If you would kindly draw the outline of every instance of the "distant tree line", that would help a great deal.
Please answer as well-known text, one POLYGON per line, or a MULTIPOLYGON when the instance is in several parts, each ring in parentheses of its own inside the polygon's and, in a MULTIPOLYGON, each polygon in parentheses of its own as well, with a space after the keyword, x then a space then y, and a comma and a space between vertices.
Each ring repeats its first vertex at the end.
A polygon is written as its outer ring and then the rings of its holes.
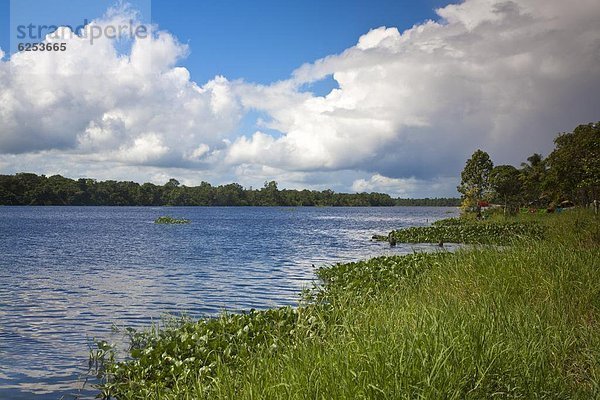
POLYGON ((246 189, 236 183, 218 186, 203 182, 198 186, 190 187, 182 185, 174 178, 162 186, 149 183, 140 184, 135 182, 99 181, 92 179, 81 179, 75 180, 56 175, 48 177, 31 173, 18 173, 14 175, 0 175, 0 205, 88 205, 111 206, 375 206, 420 205, 426 206, 441 205, 457 205, 460 199, 394 199, 387 194, 377 193, 359 193, 355 194, 337 193, 331 190, 318 191, 304 190, 279 190, 276 181, 267 182, 261 189, 246 189))
POLYGON ((484 202, 493 202, 503 205, 505 209, 513 210, 521 206, 542 207, 555 207, 565 203, 571 203, 583 206, 589 205, 593 200, 600 200, 600 122, 577 126, 573 132, 559 134, 554 141, 556 148, 545 158, 536 152, 518 167, 510 165, 501 165, 495 166, 487 153, 478 149, 467 162, 461 174, 461 183, 457 190, 462 194, 462 207, 466 210, 475 210, 484 202))

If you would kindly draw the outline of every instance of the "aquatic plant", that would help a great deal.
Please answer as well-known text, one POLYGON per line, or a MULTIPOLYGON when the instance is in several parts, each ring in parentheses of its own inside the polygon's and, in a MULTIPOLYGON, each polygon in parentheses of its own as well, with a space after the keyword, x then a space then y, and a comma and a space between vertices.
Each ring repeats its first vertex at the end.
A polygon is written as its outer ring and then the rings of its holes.
POLYGON ((296 309, 288 307, 260 311, 252 310, 238 314, 224 313, 217 318, 208 318, 195 321, 185 318, 167 320, 164 326, 145 331, 127 330, 130 341, 130 352, 128 361, 117 362, 114 349, 110 350, 106 342, 98 341, 98 349, 91 353, 90 365, 94 365, 97 376, 104 382, 100 387, 103 398, 128 397, 135 393, 134 398, 151 398, 159 390, 168 391, 191 376, 197 383, 208 387, 220 367, 225 365, 231 368, 244 366, 258 351, 277 352, 280 346, 290 344, 295 337, 310 338, 318 328, 317 320, 306 317, 308 309, 296 309))
MULTIPOLYGON (((438 221, 431 226, 421 227, 413 227, 397 230, 391 233, 398 243, 451 243, 507 245, 517 240, 528 239, 541 239, 544 234, 544 227, 535 221, 509 221, 505 222, 489 221, 474 221, 455 218, 438 221)), ((374 235, 374 240, 387 241, 389 236, 374 235)))
POLYGON ((434 266, 438 264, 447 257, 449 253, 442 252, 438 253, 418 253, 400 256, 384 256, 362 261, 346 263, 342 263, 320 268, 315 272, 323 283, 323 287, 314 298, 328 298, 343 292, 350 292, 357 296, 368 296, 379 293, 383 289, 391 289, 402 286, 416 284, 420 276, 434 266))
POLYGON ((169 216, 162 216, 157 218, 154 222, 156 223, 154 224, 187 224, 191 222, 190 220, 186 219, 179 219, 173 218, 169 216))

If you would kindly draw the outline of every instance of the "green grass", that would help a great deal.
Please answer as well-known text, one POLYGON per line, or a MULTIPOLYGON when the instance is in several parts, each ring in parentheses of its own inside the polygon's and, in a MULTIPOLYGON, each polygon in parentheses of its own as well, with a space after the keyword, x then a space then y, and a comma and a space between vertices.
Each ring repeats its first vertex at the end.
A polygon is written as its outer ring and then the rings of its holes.
POLYGON ((305 294, 304 304, 297 311, 289 308, 239 315, 224 315, 219 319, 196 322, 182 321, 158 330, 134 334, 132 358, 125 362, 110 361, 111 352, 106 353, 104 394, 120 398, 203 399, 472 399, 505 398, 592 399, 600 396, 600 220, 585 212, 573 212, 537 219, 545 229, 544 240, 521 240, 501 249, 485 248, 461 250, 456 253, 418 254, 402 257, 382 257, 363 262, 334 265, 317 271, 324 284, 305 294))

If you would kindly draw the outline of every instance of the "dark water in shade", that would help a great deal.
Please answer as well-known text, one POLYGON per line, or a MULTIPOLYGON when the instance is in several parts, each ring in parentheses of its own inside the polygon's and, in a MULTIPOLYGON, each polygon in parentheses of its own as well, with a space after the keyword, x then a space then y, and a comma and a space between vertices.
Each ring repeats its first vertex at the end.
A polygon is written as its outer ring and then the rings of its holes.
POLYGON ((371 235, 402 227, 421 225, 456 214, 456 209, 407 207, 389 208, 217 208, 192 207, 170 208, 114 207, 0 207, 0 399, 69 399, 76 395, 89 398, 92 392, 77 392, 83 384, 77 380, 86 371, 89 337, 118 340, 111 332, 111 325, 143 327, 167 313, 185 312, 194 317, 213 315, 221 310, 235 310, 295 304, 299 291, 304 287, 309 287, 314 276, 311 264, 320 265, 336 262, 362 259, 377 255, 405 253, 418 249, 432 249, 430 245, 401 245, 391 250, 386 243, 370 242, 371 235), (162 215, 192 219, 190 225, 155 225, 152 220, 162 215))

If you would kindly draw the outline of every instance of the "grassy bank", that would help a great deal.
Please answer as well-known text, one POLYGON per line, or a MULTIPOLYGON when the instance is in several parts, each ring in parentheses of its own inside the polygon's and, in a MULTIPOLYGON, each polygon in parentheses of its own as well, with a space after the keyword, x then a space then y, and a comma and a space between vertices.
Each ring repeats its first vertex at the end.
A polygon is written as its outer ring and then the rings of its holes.
POLYGON ((522 235, 508 247, 461 250, 456 253, 418 254, 401 257, 383 257, 357 263, 341 264, 318 270, 323 285, 306 294, 302 307, 224 316, 214 320, 174 322, 160 330, 133 334, 132 349, 128 362, 115 362, 107 346, 96 352, 96 358, 105 361, 101 374, 105 384, 100 388, 104 395, 122 398, 290 399, 413 398, 583 398, 599 398, 600 391, 600 225, 593 215, 582 211, 536 219, 543 230, 543 239, 522 235))

